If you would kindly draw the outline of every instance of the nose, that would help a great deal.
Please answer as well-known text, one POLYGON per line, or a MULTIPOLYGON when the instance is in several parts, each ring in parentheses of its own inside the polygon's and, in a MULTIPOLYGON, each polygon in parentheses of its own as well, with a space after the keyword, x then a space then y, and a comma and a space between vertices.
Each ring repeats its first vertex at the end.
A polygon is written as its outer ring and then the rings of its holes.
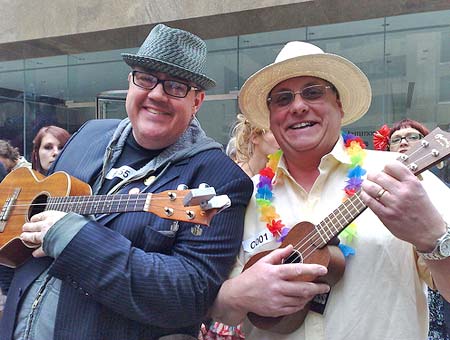
POLYGON ((406 138, 407 137, 402 137, 400 141, 400 145, 408 145, 409 143, 406 138))
POLYGON ((54 146, 52 150, 52 155, 55 157, 59 154, 60 150, 58 146, 54 146))
POLYGON ((166 93, 164 92, 163 85, 162 83, 158 83, 153 89, 148 91, 147 96, 148 98, 156 100, 161 100, 166 98, 166 93))
POLYGON ((295 92, 294 95, 293 101, 291 102, 290 107, 291 112, 295 113, 296 112, 303 113, 307 111, 308 109, 308 105, 306 101, 302 98, 299 92, 295 92))

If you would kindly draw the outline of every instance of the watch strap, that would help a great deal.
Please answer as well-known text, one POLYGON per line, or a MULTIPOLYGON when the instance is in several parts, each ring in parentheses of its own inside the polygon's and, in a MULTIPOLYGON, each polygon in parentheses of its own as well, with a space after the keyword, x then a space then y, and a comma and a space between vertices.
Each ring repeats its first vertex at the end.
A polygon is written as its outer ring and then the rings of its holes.
POLYGON ((449 225, 445 222, 447 230, 446 233, 437 240, 435 248, 430 252, 426 253, 422 252, 416 250, 419 255, 424 259, 429 260, 441 260, 445 259, 450 256, 447 255, 447 256, 441 253, 440 248, 441 244, 445 241, 449 242, 450 238, 450 230, 449 225))

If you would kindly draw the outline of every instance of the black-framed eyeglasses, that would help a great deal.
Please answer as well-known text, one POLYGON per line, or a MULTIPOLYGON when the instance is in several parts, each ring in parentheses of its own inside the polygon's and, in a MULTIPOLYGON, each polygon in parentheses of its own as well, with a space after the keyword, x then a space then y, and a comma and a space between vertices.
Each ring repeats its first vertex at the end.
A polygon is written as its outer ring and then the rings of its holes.
POLYGON ((164 91, 167 95, 179 98, 185 98, 192 88, 194 90, 199 90, 198 88, 194 87, 182 82, 173 80, 164 80, 158 78, 152 74, 140 71, 134 70, 133 69, 132 74, 133 83, 137 86, 146 90, 153 90, 161 82, 164 91))
POLYGON ((272 94, 268 97, 267 101, 269 105, 274 105, 279 108, 284 107, 290 105, 294 101, 295 95, 299 94, 302 98, 307 101, 313 101, 321 99, 325 94, 327 89, 334 89, 334 87, 330 85, 312 85, 306 87, 301 90, 296 92, 290 91, 282 91, 272 94))
POLYGON ((420 140, 425 137, 420 133, 416 133, 412 132, 407 134, 404 136, 396 136, 391 138, 390 140, 390 144, 393 145, 401 143, 401 142, 404 138, 407 142, 414 142, 420 140))

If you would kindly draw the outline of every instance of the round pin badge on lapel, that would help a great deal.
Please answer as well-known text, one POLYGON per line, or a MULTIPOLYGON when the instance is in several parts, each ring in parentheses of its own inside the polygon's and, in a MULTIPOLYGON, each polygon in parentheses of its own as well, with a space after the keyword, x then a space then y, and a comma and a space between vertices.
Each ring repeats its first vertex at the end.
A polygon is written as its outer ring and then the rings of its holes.
POLYGON ((151 176, 144 180, 144 185, 148 186, 154 182, 156 178, 156 177, 152 175, 153 176, 151 176))
POLYGON ((195 226, 191 227, 191 233, 195 236, 201 236, 203 231, 202 227, 200 225, 196 224, 195 226))

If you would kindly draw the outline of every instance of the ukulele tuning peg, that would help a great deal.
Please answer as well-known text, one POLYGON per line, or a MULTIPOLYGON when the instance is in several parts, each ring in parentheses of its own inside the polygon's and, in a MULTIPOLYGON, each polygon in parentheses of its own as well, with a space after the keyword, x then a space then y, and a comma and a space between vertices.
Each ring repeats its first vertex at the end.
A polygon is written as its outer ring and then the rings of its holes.
POLYGON ((177 186, 177 190, 183 191, 181 190, 187 190, 188 188, 189 187, 185 184, 180 184, 177 186))
POLYGON ((164 212, 167 214, 165 215, 169 217, 173 215, 174 211, 172 208, 168 207, 164 207, 164 212))
POLYGON ((211 186, 206 183, 202 183, 199 185, 199 189, 205 189, 210 187, 211 186))

